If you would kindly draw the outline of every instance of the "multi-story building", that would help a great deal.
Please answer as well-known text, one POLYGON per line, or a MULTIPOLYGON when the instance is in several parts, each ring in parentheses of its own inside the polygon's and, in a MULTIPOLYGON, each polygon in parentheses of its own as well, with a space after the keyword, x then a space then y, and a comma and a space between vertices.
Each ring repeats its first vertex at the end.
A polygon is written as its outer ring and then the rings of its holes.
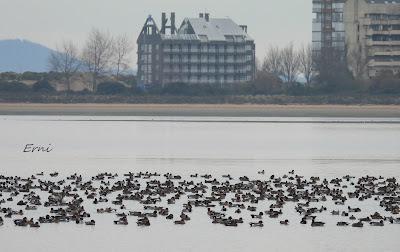
POLYGON ((365 79, 374 77, 385 71, 389 71, 395 74, 400 72, 400 0, 347 0, 345 8, 345 24, 346 36, 347 58, 349 69, 353 72, 354 76, 365 79))
POLYGON ((247 26, 237 24, 229 18, 211 18, 208 13, 200 14, 198 18, 185 18, 178 30, 175 25, 175 14, 171 13, 170 23, 163 12, 161 28, 160 30, 151 15, 147 20, 137 41, 138 47, 138 81, 140 85, 162 85, 170 83, 205 84, 213 84, 224 85, 252 81, 255 77, 256 66, 255 61, 255 41, 247 34, 247 26))
POLYGON ((313 0, 313 12, 314 14, 312 32, 312 46, 314 59, 322 57, 329 58, 336 57, 343 60, 345 56, 345 30, 343 16, 345 1, 347 0, 313 0))

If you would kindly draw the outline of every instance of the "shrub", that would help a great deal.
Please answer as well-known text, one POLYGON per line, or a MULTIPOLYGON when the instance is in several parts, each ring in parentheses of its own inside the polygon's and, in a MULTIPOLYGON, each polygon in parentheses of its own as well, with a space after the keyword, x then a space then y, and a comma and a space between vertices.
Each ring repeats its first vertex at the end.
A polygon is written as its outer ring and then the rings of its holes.
POLYGON ((53 86, 46 80, 41 80, 37 82, 32 86, 33 91, 38 92, 54 92, 55 90, 53 86))
POLYGON ((11 81, 18 80, 19 78, 19 74, 18 74, 14 72, 2 72, 4 73, 0 73, 0 79, 2 80, 6 80, 11 81))
POLYGON ((194 84, 192 85, 184 83, 173 83, 165 85, 163 88, 154 88, 149 91, 154 94, 169 95, 175 95, 196 96, 219 95, 223 94, 226 92, 220 86, 207 84, 194 84))
POLYGON ((110 95, 126 93, 127 92, 127 88, 122 84, 118 82, 103 82, 99 84, 98 83, 97 92, 97 93, 106 95, 110 95))
POLYGON ((34 80, 38 81, 44 78, 48 75, 48 73, 44 73, 30 72, 24 72, 23 74, 22 72, 21 79, 26 80, 34 80))
POLYGON ((385 71, 387 72, 383 72, 373 80, 373 84, 371 85, 370 90, 372 93, 393 94, 399 94, 400 92, 400 79, 398 75, 394 75, 391 71, 385 71))
POLYGON ((251 92, 253 95, 262 94, 279 94, 283 92, 283 84, 281 80, 277 77, 267 72, 261 71, 259 71, 256 76, 255 80, 251 83, 251 92))
POLYGON ((120 75, 118 79, 120 81, 124 83, 129 86, 134 87, 138 86, 137 85, 137 83, 136 76, 132 75, 120 75))
POLYGON ((20 82, 14 81, 9 82, 5 81, 0 81, 0 91, 9 92, 26 92, 31 90, 31 88, 25 84, 20 82))

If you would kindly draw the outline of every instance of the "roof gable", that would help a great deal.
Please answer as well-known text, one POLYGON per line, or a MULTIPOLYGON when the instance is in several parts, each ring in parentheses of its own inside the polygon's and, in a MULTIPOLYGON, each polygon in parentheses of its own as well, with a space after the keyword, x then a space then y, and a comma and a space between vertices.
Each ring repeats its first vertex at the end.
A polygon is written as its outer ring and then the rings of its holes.
POLYGON ((207 21, 203 18, 187 18, 183 23, 180 30, 180 33, 192 32, 200 38, 207 38, 208 41, 226 41, 227 37, 233 37, 233 39, 237 38, 243 40, 252 40, 246 32, 239 26, 229 18, 212 18, 207 21))

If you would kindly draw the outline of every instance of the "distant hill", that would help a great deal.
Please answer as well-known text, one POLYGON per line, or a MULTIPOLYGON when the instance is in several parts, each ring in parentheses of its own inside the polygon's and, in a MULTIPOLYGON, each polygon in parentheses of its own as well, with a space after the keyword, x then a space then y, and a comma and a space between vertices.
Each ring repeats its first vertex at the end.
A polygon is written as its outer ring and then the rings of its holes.
POLYGON ((42 45, 25 40, 16 39, 14 40, 0 40, 0 72, 5 72, 10 71, 19 73, 28 71, 37 72, 48 72, 48 63, 47 65, 48 58, 52 50, 42 45))

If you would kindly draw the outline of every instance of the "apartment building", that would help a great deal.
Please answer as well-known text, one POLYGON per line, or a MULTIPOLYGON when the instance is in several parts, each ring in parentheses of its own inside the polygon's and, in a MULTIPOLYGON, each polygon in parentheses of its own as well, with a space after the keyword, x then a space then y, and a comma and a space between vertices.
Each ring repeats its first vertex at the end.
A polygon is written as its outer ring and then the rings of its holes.
POLYGON ((255 41, 247 34, 247 26, 237 24, 229 18, 211 18, 208 13, 201 13, 198 18, 185 18, 179 28, 176 27, 175 13, 171 13, 169 20, 163 12, 161 22, 161 30, 157 25, 154 19, 149 15, 137 40, 138 48, 138 81, 141 86, 154 85, 164 85, 169 83, 212 84, 225 85, 252 81, 255 77, 256 66, 255 61, 255 41))
POLYGON ((314 58, 327 57, 332 57, 334 56, 338 58, 344 59, 345 55, 345 31, 343 15, 344 13, 345 0, 313 0, 313 13, 314 15, 312 27, 312 46, 314 58))
POLYGON ((345 7, 344 18, 346 34, 347 60, 349 68, 355 76, 365 79, 372 78, 383 72, 391 72, 395 74, 399 73, 400 69, 400 0, 347 0, 345 7))

